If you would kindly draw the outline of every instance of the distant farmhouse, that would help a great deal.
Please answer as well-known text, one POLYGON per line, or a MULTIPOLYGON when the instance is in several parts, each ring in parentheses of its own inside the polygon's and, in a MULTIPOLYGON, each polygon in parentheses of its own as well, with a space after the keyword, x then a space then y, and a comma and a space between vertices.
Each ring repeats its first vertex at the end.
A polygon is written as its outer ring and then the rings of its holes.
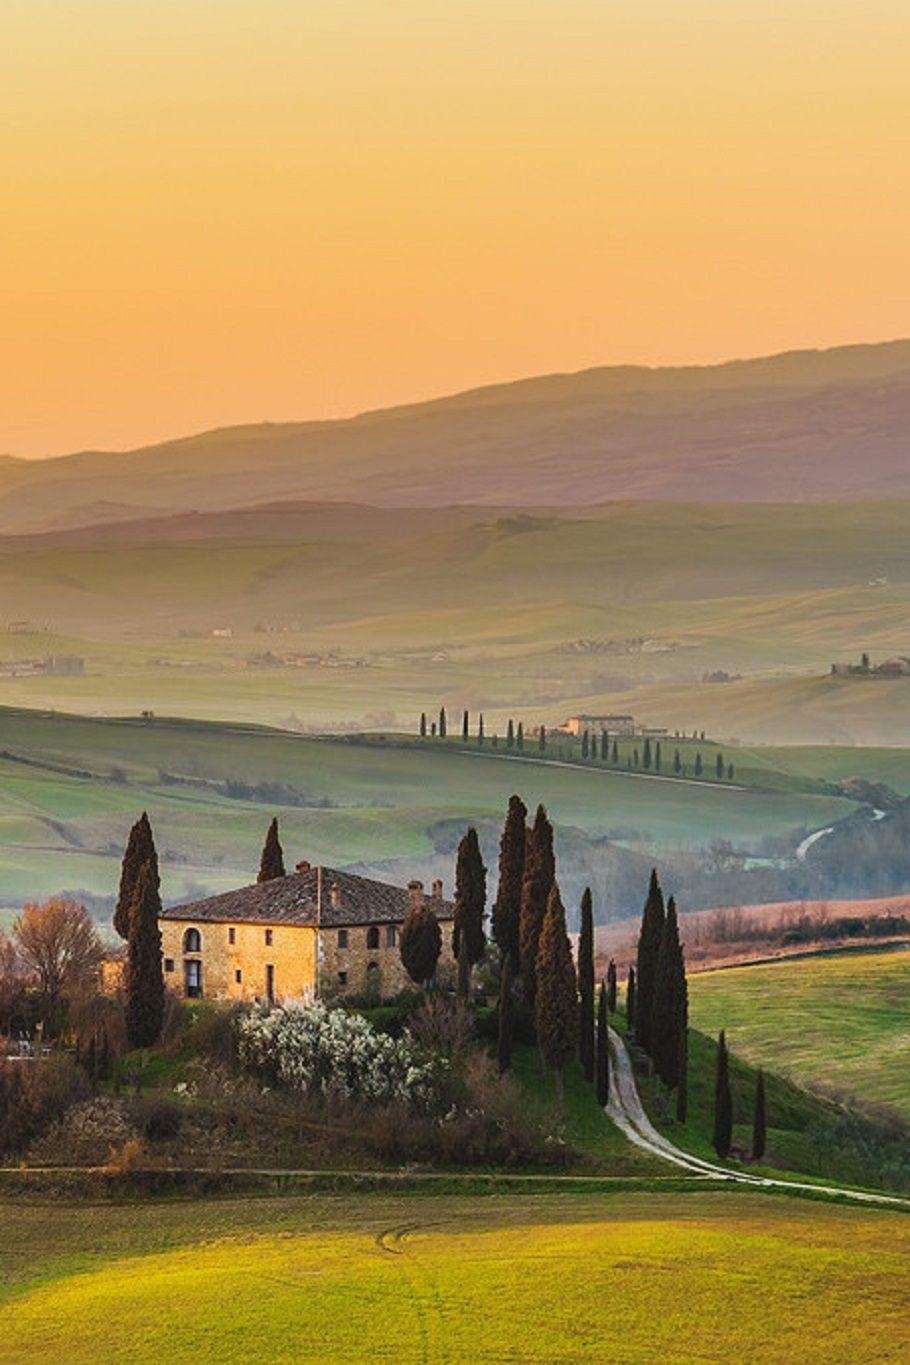
POLYGON ((413 880, 406 889, 384 882, 302 862, 294 873, 213 897, 163 910, 159 921, 166 984, 186 998, 251 1000, 312 999, 317 995, 373 994, 385 998, 411 984, 399 955, 399 930, 412 905, 426 903, 433 909, 441 926, 443 943, 440 962, 452 962, 453 904, 443 899, 442 882, 433 882, 432 896, 425 896, 422 882, 413 880))
POLYGON ((586 730, 590 733, 600 734, 606 732, 612 736, 623 737, 631 737, 635 732, 635 724, 634 717, 630 715, 578 715, 569 718, 557 729, 562 733, 578 736, 586 730))
POLYGON ((876 665, 871 664, 869 655, 864 653, 858 663, 832 663, 830 670, 831 676, 842 677, 910 677, 910 656, 894 656, 876 665))

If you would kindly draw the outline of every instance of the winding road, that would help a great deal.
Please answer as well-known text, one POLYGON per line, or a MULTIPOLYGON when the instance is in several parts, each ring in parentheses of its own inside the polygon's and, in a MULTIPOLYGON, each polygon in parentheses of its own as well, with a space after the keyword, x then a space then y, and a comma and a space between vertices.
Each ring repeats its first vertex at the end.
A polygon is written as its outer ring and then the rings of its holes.
POLYGON ((754 1175, 709 1162, 684 1151, 673 1144, 655 1128, 644 1109, 638 1090, 629 1054, 619 1034, 611 1028, 610 1033, 614 1064, 611 1072, 609 1101, 605 1109, 607 1116, 633 1145, 691 1174, 705 1176, 762 1189, 807 1192, 839 1196, 864 1204, 898 1207, 910 1212, 910 1199, 855 1190, 845 1187, 821 1185, 754 1175))

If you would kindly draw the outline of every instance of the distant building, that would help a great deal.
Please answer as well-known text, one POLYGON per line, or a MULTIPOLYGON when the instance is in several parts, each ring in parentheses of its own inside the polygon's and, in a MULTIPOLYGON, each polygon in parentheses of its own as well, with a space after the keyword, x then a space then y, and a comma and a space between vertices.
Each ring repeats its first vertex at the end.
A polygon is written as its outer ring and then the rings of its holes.
POLYGON ((443 899, 441 882, 434 883, 432 896, 425 896, 422 882, 412 880, 407 889, 361 876, 302 863, 295 873, 202 900, 163 910, 159 921, 166 984, 186 998, 254 1000, 312 999, 318 994, 374 994, 385 998, 412 984, 399 957, 399 929, 412 905, 426 903, 434 909, 444 936, 440 961, 454 964, 452 941, 454 906, 443 899))
POLYGON ((605 732, 611 735, 631 737, 635 732, 634 716, 628 715, 579 715, 568 718, 558 729, 562 733, 578 736, 586 730, 590 733, 600 734, 605 732))
POLYGON ((85 661, 81 656, 60 655, 48 656, 44 661, 44 672, 54 676, 80 676, 84 674, 85 661))

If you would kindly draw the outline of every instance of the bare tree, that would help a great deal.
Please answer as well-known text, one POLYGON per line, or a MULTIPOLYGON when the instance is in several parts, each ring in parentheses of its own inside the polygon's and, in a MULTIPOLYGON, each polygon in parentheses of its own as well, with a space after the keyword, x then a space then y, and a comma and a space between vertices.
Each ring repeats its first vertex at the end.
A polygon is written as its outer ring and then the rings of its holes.
POLYGON ((97 986, 99 970, 104 954, 96 929, 84 907, 72 900, 53 898, 44 904, 28 903, 21 917, 15 922, 14 931, 23 965, 34 978, 43 1000, 45 1023, 50 1024, 64 999, 86 994, 97 986))
POLYGON ((25 974, 16 943, 0 931, 0 1031, 9 1032, 13 1016, 25 985, 25 974))

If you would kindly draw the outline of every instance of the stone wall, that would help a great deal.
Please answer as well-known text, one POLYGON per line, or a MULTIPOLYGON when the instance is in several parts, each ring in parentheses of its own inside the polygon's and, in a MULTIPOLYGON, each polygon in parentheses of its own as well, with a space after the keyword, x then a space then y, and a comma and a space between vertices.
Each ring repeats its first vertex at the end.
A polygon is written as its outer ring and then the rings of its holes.
MULTIPOLYGON (((373 926, 358 926, 323 928, 320 933, 319 968, 319 992, 326 996, 363 994, 370 989, 372 975, 376 992, 382 998, 391 996, 403 989, 414 986, 401 961, 398 943, 401 924, 381 924, 373 926), (371 929, 378 933, 378 947, 369 945, 376 940, 369 937, 371 929), (346 935, 346 947, 343 939, 339 940, 339 935, 346 935)), ((455 969, 452 949, 453 921, 440 921, 442 947, 439 963, 441 971, 455 969)))
POLYGON ((254 1000, 267 998, 268 965, 273 967, 274 999, 311 999, 315 993, 317 936, 312 926, 282 924, 269 926, 258 923, 222 923, 161 920, 162 950, 165 966, 165 985, 185 997, 185 964, 189 959, 202 963, 202 999, 254 1000), (201 937, 201 952, 184 951, 186 932, 197 928, 201 937))

